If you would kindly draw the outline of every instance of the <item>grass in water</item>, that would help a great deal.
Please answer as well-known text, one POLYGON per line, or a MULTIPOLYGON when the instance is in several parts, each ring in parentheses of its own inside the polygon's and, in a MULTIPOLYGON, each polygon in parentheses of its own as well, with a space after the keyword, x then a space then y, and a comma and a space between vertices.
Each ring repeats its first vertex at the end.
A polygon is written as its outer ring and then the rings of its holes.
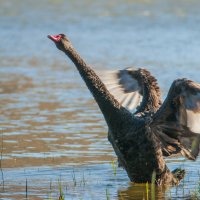
POLYGON ((106 200, 110 200, 110 194, 109 193, 108 188, 106 188, 106 200))
POLYGON ((74 185, 75 188, 77 183, 76 181, 76 178, 74 168, 73 170, 72 177, 74 185))
POLYGON ((147 181, 146 186, 146 199, 149 200, 149 186, 147 181))
POLYGON ((82 175, 82 180, 80 182, 80 187, 81 185, 84 186, 86 185, 86 181, 84 173, 84 171, 82 175))
POLYGON ((64 194, 62 188, 62 184, 60 179, 58 179, 59 193, 59 200, 64 200, 64 194))
POLYGON ((113 160, 112 159, 111 164, 113 171, 114 176, 116 176, 117 170, 117 163, 113 160))
POLYGON ((51 192, 52 194, 52 180, 50 180, 49 192, 48 199, 49 200, 53 200, 51 194, 52 196, 51 192))

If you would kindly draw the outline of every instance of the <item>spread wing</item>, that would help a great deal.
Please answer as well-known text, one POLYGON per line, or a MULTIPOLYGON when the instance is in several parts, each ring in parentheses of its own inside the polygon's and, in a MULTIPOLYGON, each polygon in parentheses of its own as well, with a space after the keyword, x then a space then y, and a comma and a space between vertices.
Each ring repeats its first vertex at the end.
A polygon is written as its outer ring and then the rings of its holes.
POLYGON ((172 85, 165 101, 161 107, 155 115, 152 124, 156 131, 155 131, 160 138, 163 146, 163 150, 164 154, 168 155, 175 154, 180 152, 190 159, 196 159, 199 153, 200 143, 200 84, 194 82, 190 80, 182 79, 177 79, 172 85))
POLYGON ((141 81, 133 74, 138 72, 138 69, 131 68, 127 68, 127 69, 112 71, 103 71, 98 73, 99 76, 109 91, 115 98, 119 103, 130 111, 133 112, 140 104, 142 100, 143 90, 141 81))

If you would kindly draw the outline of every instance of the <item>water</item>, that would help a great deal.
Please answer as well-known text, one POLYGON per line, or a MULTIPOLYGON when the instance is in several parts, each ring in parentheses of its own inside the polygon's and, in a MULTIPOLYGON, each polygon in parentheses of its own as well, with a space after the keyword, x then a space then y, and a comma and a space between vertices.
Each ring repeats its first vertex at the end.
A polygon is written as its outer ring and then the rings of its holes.
MULTIPOLYGON (((117 169, 117 176, 114 175, 111 163, 116 157, 107 139, 107 127, 99 110, 76 70, 70 60, 55 48, 51 41, 45 37, 49 34, 66 33, 82 56, 95 69, 117 69, 132 66, 145 67, 155 75, 162 89, 164 98, 173 80, 182 77, 186 77, 199 82, 200 56, 199 23, 200 19, 199 8, 200 4, 198 0, 173 0, 166 1, 162 0, 108 1, 87 0, 79 1, 46 0, 42 1, 20 0, 6 1, 0 0, 0 39, 0 109, 2 170, 0 176, 0 199, 22 199, 26 197, 26 179, 27 181, 29 199, 40 199, 51 198, 58 199, 60 182, 66 199, 106 199, 106 195, 112 199, 141 199, 146 197, 146 185, 134 185, 130 183, 125 172, 121 169, 117 169)), ((185 179, 178 187, 170 188, 157 188, 157 199, 167 198, 178 199, 193 193, 198 188, 200 158, 195 163, 179 158, 167 161, 171 170, 178 166, 186 169, 187 173, 185 179)))

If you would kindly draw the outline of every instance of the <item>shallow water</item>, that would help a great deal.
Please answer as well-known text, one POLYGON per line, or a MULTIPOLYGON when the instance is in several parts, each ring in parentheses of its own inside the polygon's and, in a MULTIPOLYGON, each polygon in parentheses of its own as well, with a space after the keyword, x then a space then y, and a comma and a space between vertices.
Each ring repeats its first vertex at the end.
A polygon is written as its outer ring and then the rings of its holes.
MULTIPOLYGON (((102 69, 117 69, 132 66, 146 67, 157 77, 164 98, 174 78, 186 77, 199 82, 200 56, 199 23, 200 19, 199 8, 200 4, 198 0, 173 0, 166 1, 162 0, 106 1, 89 0, 81 1, 45 0, 41 2, 37 0, 6 1, 0 0, 0 36, 1 40, 0 49, 0 94, 1 158, 0 189, 0 199, 22 199, 26 197, 26 179, 27 181, 29 199, 59 198, 59 182, 61 182, 63 191, 66 199, 104 199, 108 196, 112 199, 139 199, 146 198, 146 186, 130 184, 126 174, 122 169, 117 169, 117 176, 114 175, 111 163, 116 157, 107 139, 107 127, 98 108, 73 65, 68 58, 56 49, 46 36, 53 33, 66 33, 82 56, 97 70, 102 69)), ((186 169, 187 173, 185 179, 177 188, 157 188, 158 199, 167 198, 176 199, 186 197, 197 189, 200 178, 199 173, 200 158, 195 162, 186 161, 180 158, 167 161, 170 168, 181 167, 186 169)))

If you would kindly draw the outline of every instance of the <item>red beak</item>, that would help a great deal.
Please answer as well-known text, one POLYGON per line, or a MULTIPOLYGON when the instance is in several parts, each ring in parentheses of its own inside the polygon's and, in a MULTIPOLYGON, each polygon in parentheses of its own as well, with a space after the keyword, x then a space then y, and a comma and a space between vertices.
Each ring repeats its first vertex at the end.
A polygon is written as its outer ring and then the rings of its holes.
POLYGON ((54 42, 59 42, 62 37, 61 35, 48 35, 47 37, 53 41, 54 42))

